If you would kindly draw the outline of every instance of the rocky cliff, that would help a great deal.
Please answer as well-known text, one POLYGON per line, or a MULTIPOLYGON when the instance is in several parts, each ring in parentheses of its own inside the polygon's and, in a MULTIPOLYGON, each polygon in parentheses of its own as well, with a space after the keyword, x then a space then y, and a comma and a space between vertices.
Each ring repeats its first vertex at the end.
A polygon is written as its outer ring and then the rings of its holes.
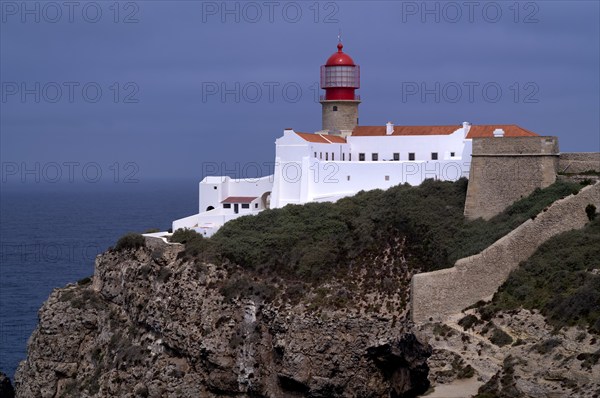
MULTIPOLYGON (((491 239, 521 217, 545 219, 536 212, 546 213, 549 202, 574 191, 567 186, 541 192, 516 204, 509 219, 462 225, 463 230, 452 229, 457 215, 461 186, 429 182, 413 189, 399 187, 380 193, 389 196, 369 207, 377 192, 360 194, 337 211, 330 205, 293 207, 254 217, 249 224, 241 218, 224 241, 227 257, 217 243, 183 231, 175 241, 186 242, 186 247, 134 234, 120 239, 115 248, 96 258, 94 276, 54 291, 39 312, 39 324, 30 339, 27 359, 19 366, 15 380, 16 397, 415 397, 425 393, 431 397, 600 397, 600 347, 598 333, 600 230, 596 219, 580 231, 565 232, 551 239, 513 273, 491 302, 451 316, 442 323, 431 322, 415 326, 408 321, 409 281, 426 263, 439 261, 453 246, 477 248, 473 240, 491 239), (389 212, 377 212, 380 203, 391 203, 388 209, 399 209, 398 202, 409 206, 397 212, 412 215, 407 219, 389 212), (335 233, 348 228, 340 242, 322 239, 324 227, 335 233), (330 257, 337 245, 345 245, 347 256, 330 257), (451 198, 446 206, 437 202, 440 197, 451 198), (315 229, 297 232, 306 223, 315 229), (373 235, 361 234, 371 226, 373 235), (367 250, 356 251, 361 242, 367 250), (352 238, 357 230, 362 240, 352 238), (427 207, 421 203, 435 198, 427 207)), ((586 218, 598 216, 586 199, 586 218)), ((11 389, 0 377, 0 396, 11 389)))
MULTIPOLYGON (((207 264, 181 256, 182 245, 169 245, 153 240, 149 246, 136 250, 110 251, 97 258, 93 278, 54 291, 39 312, 39 325, 29 340, 27 360, 21 363, 15 377, 16 397, 205 397, 228 396, 251 397, 401 397, 415 396, 428 388, 426 361, 431 352, 429 346, 410 333, 405 315, 408 289, 390 289, 387 295, 371 283, 360 284, 366 269, 355 269, 353 292, 344 297, 333 297, 327 292, 350 292, 342 286, 306 286, 300 291, 268 276, 248 276, 252 286, 241 295, 225 282, 237 278, 236 268, 207 264), (328 305, 341 299, 347 304, 342 306, 328 305), (268 284, 277 285, 277 289, 266 291, 268 284)), ((402 271, 403 261, 385 264, 384 258, 376 268, 382 272, 394 266, 398 280, 386 280, 396 286, 406 286, 411 275, 402 271)), ((394 259, 402 258, 401 253, 395 253, 394 259)))

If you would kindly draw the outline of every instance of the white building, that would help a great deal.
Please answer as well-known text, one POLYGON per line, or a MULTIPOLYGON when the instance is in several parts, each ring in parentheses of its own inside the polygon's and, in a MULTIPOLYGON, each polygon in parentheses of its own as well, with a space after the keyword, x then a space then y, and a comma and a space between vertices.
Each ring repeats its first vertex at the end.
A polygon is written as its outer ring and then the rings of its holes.
POLYGON ((358 106, 361 100, 354 92, 360 87, 359 68, 350 57, 342 51, 343 46, 339 42, 338 49, 321 68, 321 86, 327 93, 321 98, 323 129, 315 133, 302 133, 287 128, 276 142, 274 174, 260 178, 236 179, 218 176, 207 176, 199 183, 199 213, 173 222, 173 231, 182 228, 194 229, 205 236, 213 235, 226 221, 245 215, 253 215, 267 208, 279 208, 289 204, 302 204, 314 201, 334 201, 362 190, 385 189, 404 183, 418 185, 428 178, 453 181, 468 176, 471 156, 471 139, 475 137, 514 136, 533 136, 538 135, 515 125, 471 125, 467 122, 454 126, 395 126, 390 122, 382 126, 358 126, 358 106))

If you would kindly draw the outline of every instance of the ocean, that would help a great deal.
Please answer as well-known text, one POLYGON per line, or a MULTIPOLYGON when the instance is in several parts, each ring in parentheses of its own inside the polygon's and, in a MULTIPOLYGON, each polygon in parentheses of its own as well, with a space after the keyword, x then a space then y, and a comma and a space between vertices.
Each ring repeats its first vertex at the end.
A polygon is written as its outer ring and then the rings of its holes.
POLYGON ((19 362, 26 358, 27 341, 37 324, 37 311, 53 289, 59 288, 93 274, 94 258, 115 243, 119 237, 128 232, 143 232, 153 228, 169 229, 173 220, 196 213, 198 204, 198 183, 193 181, 168 182, 163 181, 129 184, 63 184, 28 187, 2 185, 0 192, 0 370, 12 378, 19 362))

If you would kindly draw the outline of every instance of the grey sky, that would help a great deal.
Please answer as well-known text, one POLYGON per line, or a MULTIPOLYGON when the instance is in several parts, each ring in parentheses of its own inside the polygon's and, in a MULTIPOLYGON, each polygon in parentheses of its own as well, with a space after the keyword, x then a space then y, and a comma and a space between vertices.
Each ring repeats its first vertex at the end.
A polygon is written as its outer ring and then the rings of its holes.
MULTIPOLYGON (((120 180, 129 172, 142 179, 201 179, 203 162, 224 162, 233 170, 235 162, 272 162, 274 155, 274 141, 286 126, 301 131, 314 131, 320 128, 320 105, 315 99, 320 66, 335 49, 340 27, 345 49, 361 67, 360 125, 383 125, 388 120, 405 125, 459 124, 465 120, 477 124, 517 124, 543 135, 558 135, 562 151, 600 151, 600 9, 597 1, 497 2, 378 2, 348 1, 326 2, 199 2, 193 1, 75 2, 72 16, 62 2, 55 2, 63 16, 45 2, 2 1, 0 78, 2 85, 0 154, 4 163, 34 168, 50 163, 78 162, 79 167, 91 162, 98 164, 108 180, 116 163, 120 180), (233 91, 221 97, 222 85, 233 91), (103 95, 93 102, 98 86, 103 95), (60 87, 62 96, 56 101, 56 87, 60 87), (33 90, 23 98, 22 87, 33 90), (421 88, 431 90, 423 99, 421 88), (139 169, 124 168, 131 162, 139 169), (73 89, 73 98, 69 98, 69 84, 73 89), (417 87, 419 93, 406 92, 417 87)), ((20 179, 20 169, 7 175, 3 168, 3 179, 10 182, 20 179)))

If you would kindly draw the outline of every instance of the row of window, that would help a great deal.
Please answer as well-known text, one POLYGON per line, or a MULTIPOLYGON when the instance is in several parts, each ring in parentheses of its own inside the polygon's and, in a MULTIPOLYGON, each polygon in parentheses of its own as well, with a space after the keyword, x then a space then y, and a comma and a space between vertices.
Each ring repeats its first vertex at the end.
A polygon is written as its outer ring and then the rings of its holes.
MULTIPOLYGON (((389 181, 390 180, 390 176, 389 175, 385 175, 384 178, 385 181, 389 181)), ((350 181, 351 180, 351 176, 349 175, 347 175, 347 181, 350 181)))
MULTIPOLYGON (((325 153, 325 160, 328 161, 330 156, 329 157, 330 153, 326 152, 325 153)), ((335 153, 332 152, 331 155, 331 160, 334 161, 335 161, 335 153)), ((323 152, 319 152, 319 159, 323 160, 323 152)), ((345 161, 346 159, 345 153, 342 153, 342 161, 345 161)), ((317 158, 317 152, 314 152, 314 157, 317 158)), ((349 154, 349 159, 351 162, 351 154, 349 154)))
MULTIPOLYGON (((411 152, 412 153, 408 153, 408 161, 412 161, 416 160, 416 154, 411 152)), ((378 153, 372 153, 371 156, 371 160, 374 161, 378 161, 379 159, 378 153)), ((432 152, 431 155, 431 160, 437 160, 439 159, 438 154, 437 152, 432 152)), ((393 160, 395 161, 399 161, 400 159, 400 153, 393 153, 393 160)), ((365 161, 365 153, 359 153, 359 161, 365 161)), ((455 152, 451 152, 449 156, 453 157, 455 156, 455 152)))
MULTIPOLYGON (((242 209, 248 209, 250 208, 250 204, 246 203, 242 203, 241 206, 242 209)), ((222 208, 229 209, 231 208, 231 203, 224 203, 222 208)), ((255 203, 255 208, 258 208, 258 203, 255 203)))
MULTIPOLYGON (((415 153, 410 152, 412 153, 408 153, 408 159, 409 161, 413 161, 417 158, 416 157, 415 153)), ((379 155, 378 157, 378 153, 372 153, 371 156, 371 160, 374 161, 378 161, 379 155)), ((400 153, 393 153, 393 160, 395 161, 399 161, 400 159, 400 153)), ((438 160, 438 153, 436 152, 432 152, 431 155, 431 160, 438 160)), ((365 153, 359 153, 359 161, 365 161, 365 153)))
MULTIPOLYGON (((408 161, 413 161, 417 159, 415 153, 408 153, 408 161)), ((431 160, 438 160, 438 152, 431 152, 431 160)), ((371 161, 378 161, 378 153, 371 153, 371 161)), ((400 161, 400 153, 393 153, 393 161, 400 161)), ((359 161, 365 161, 366 157, 365 158, 365 153, 359 153, 359 161)), ((328 161, 330 156, 329 152, 325 152, 325 160, 328 161)), ((332 151, 331 156, 331 160, 335 162, 335 155, 332 151)), ((323 160, 323 152, 319 152, 319 159, 323 160)), ((346 159, 345 153, 342 153, 342 161, 345 161, 346 159)), ((352 156, 350 152, 348 155, 349 161, 352 161, 352 156)), ((455 156, 455 152, 450 152, 450 156, 453 157, 455 156)), ((314 152, 314 157, 317 158, 317 152, 314 152)))

